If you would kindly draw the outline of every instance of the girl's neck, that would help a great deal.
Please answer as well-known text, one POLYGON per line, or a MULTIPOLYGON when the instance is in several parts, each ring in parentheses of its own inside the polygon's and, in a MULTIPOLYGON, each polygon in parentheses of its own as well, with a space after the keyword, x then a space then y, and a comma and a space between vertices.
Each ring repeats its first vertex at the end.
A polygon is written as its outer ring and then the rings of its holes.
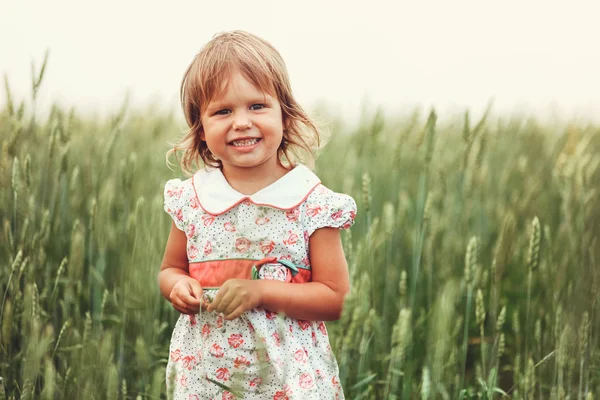
POLYGON ((244 195, 250 196, 275 182, 289 172, 292 168, 288 169, 277 163, 276 169, 270 166, 261 166, 250 168, 241 168, 228 166, 224 166, 220 169, 231 187, 238 192, 244 195))

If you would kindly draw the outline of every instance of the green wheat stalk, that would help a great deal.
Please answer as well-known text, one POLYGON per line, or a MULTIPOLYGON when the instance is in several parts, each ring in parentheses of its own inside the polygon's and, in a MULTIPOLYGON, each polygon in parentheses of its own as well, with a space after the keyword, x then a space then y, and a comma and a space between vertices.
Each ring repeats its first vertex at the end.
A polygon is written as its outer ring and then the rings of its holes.
POLYGON ((526 322, 525 327, 525 358, 529 357, 528 341, 530 328, 529 321, 531 297, 531 291, 533 271, 538 268, 541 236, 541 232, 539 219, 535 217, 532 223, 532 233, 530 239, 527 264, 528 269, 527 290, 526 322))
POLYGON ((467 355, 469 322, 471 311, 473 292, 473 280, 478 258, 478 253, 479 243, 477 237, 472 237, 468 244, 465 259, 464 280, 467 292, 467 296, 463 337, 462 354, 462 367, 460 373, 461 375, 460 380, 460 384, 457 390, 460 391, 464 388, 465 382, 466 363, 467 355))

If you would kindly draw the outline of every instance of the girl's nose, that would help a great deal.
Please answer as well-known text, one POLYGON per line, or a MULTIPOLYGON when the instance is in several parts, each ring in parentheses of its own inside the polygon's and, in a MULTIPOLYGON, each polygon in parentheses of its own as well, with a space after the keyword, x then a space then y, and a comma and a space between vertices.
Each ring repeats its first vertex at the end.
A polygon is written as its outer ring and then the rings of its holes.
POLYGON ((252 126, 251 120, 247 114, 240 114, 236 115, 233 122, 233 126, 234 130, 245 130, 251 128, 252 126))

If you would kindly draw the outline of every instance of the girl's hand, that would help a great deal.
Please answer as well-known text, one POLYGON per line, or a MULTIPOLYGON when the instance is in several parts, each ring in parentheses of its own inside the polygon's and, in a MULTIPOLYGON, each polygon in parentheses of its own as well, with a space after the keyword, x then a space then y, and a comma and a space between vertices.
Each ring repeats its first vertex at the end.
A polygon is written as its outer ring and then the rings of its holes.
POLYGON ((196 314, 200 311, 200 306, 203 301, 203 291, 198 281, 189 277, 184 277, 175 284, 169 296, 169 300, 175 309, 184 314, 196 314))
POLYGON ((232 320, 240 316, 246 311, 259 307, 262 303, 262 297, 261 287, 256 280, 240 279, 229 279, 221 286, 214 299, 209 305, 207 309, 210 312, 214 311, 225 314, 225 320, 232 320))

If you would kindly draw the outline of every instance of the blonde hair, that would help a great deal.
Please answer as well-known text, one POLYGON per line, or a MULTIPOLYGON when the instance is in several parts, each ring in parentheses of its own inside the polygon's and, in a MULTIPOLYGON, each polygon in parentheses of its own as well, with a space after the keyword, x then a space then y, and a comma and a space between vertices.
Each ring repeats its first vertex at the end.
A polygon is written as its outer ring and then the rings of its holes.
POLYGON ((270 43, 250 33, 241 31, 219 33, 201 49, 188 68, 181 83, 180 94, 181 103, 189 130, 167 153, 166 158, 169 166, 169 155, 174 154, 184 173, 193 175, 193 164, 200 166, 199 159, 207 166, 222 167, 221 162, 211 153, 206 144, 200 137, 203 128, 201 121, 202 112, 211 100, 221 95, 224 90, 223 84, 233 72, 238 71, 249 81, 262 91, 271 95, 276 96, 281 105, 284 130, 283 138, 278 150, 278 161, 283 167, 285 160, 290 167, 300 160, 310 165, 314 162, 314 152, 320 144, 321 140, 318 129, 293 96, 286 66, 280 54, 270 43), (181 161, 178 156, 179 150, 183 152, 181 161))

